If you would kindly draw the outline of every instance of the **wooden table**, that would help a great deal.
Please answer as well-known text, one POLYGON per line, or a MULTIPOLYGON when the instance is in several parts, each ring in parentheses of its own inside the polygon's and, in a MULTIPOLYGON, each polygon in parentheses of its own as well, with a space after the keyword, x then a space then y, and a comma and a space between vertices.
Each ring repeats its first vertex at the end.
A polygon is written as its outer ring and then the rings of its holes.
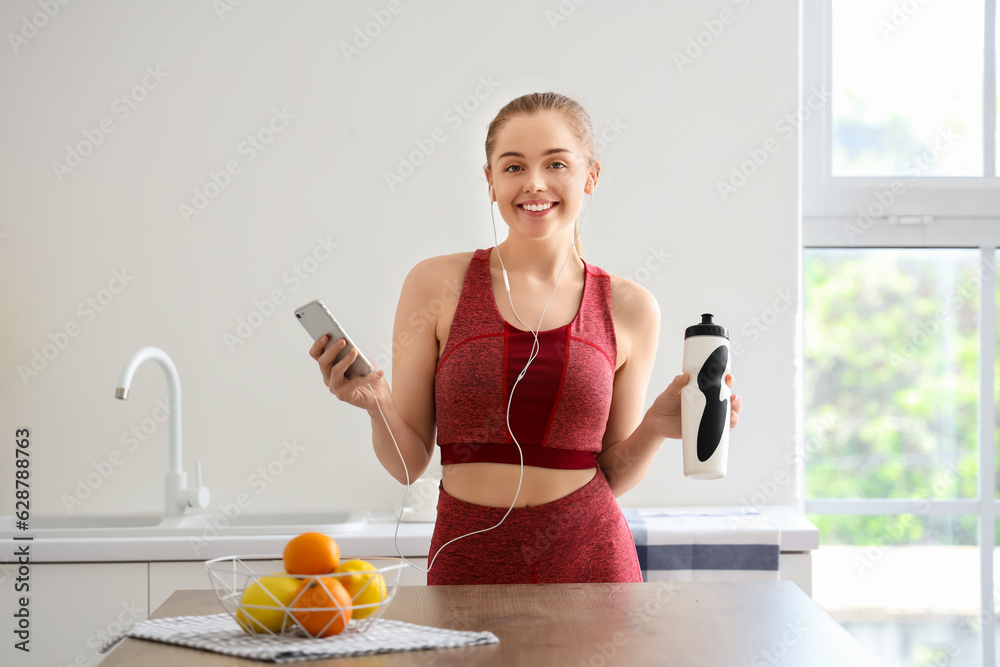
MULTIPOLYGON (((667 583, 401 587, 384 617, 426 625, 476 631, 489 630, 498 636, 501 643, 467 648, 407 652, 346 659, 312 661, 298 664, 344 667, 526 665, 544 667, 557 665, 602 667, 611 665, 795 667, 852 666, 876 665, 847 632, 790 581, 769 582, 721 582, 667 583)), ((103 662, 101 667, 197 665, 227 667, 262 663, 202 651, 131 638, 120 643, 103 662)), ((212 591, 177 591, 151 617, 217 614, 222 610, 212 591)))

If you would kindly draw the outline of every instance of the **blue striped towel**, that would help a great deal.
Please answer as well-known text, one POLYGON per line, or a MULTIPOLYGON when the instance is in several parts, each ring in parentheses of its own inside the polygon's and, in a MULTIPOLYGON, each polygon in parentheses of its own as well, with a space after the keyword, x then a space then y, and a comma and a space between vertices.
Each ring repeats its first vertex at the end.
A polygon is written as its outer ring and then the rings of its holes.
POLYGON ((779 578, 780 531, 778 525, 770 518, 757 512, 705 511, 678 508, 669 510, 655 509, 622 509, 633 536, 644 581, 688 581, 775 580, 779 578))

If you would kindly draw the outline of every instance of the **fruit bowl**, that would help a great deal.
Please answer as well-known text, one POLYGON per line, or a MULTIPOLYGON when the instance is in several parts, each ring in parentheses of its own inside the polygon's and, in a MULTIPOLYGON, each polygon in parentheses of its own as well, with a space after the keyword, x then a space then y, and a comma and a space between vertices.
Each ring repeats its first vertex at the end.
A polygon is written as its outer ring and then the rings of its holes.
POLYGON ((205 566, 217 597, 225 611, 249 634, 269 636, 330 636, 339 632, 364 633, 378 620, 395 597, 406 563, 401 558, 373 557, 351 560, 366 563, 368 569, 316 575, 294 575, 281 572, 262 574, 254 571, 248 561, 281 559, 274 556, 226 556, 205 561, 205 566), (343 591, 338 598, 333 589, 343 585, 343 591), (251 589, 253 594, 244 599, 244 593, 251 589))

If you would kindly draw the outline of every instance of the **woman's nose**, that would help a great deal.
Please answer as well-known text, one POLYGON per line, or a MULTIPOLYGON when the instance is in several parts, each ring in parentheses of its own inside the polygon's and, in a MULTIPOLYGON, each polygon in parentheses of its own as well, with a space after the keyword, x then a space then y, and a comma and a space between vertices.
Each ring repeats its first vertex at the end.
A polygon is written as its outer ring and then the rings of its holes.
POLYGON ((542 171, 530 171, 525 182, 525 192, 532 192, 546 189, 547 185, 542 171))

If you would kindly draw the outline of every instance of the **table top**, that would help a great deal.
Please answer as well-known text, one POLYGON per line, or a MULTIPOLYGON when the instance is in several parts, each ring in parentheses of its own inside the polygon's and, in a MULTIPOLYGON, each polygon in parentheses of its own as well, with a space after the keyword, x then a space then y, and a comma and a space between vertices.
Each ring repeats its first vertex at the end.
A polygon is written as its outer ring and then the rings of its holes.
MULTIPOLYGON (((337 667, 434 665, 440 667, 455 665, 658 665, 807 665, 811 667, 876 665, 857 642, 791 581, 717 582, 463 586, 402 586, 383 617, 425 625, 475 631, 491 630, 500 640, 499 644, 453 649, 396 653, 343 659, 310 661, 308 665, 337 667)), ((102 663, 102 667, 188 665, 228 667, 261 663, 214 653, 131 638, 121 641, 102 663)), ((151 617, 216 614, 222 611, 213 591, 176 591, 151 617)))

